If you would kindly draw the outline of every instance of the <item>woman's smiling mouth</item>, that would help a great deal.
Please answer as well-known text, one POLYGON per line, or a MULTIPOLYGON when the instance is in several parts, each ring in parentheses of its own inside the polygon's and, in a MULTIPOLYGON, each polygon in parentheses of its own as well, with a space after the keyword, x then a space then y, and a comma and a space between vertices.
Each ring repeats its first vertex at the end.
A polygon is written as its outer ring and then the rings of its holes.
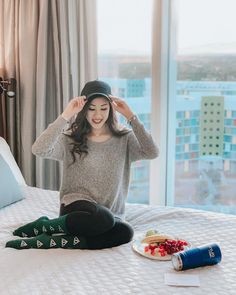
POLYGON ((95 124, 100 124, 103 120, 102 119, 98 120, 92 119, 92 122, 95 124))

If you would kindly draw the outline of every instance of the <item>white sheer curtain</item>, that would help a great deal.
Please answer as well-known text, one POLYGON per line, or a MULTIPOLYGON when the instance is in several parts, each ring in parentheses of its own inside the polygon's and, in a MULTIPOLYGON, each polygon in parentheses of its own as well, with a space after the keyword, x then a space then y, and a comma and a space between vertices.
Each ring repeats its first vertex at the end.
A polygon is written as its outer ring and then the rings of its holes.
POLYGON ((16 139, 19 156, 18 162, 26 180, 27 184, 50 189, 58 189, 60 182, 60 168, 58 163, 49 160, 37 159, 31 154, 31 146, 35 139, 63 110, 70 98, 78 95, 85 82, 97 78, 96 6, 96 0, 34 0, 0 0, 1 16, 0 36, 1 40, 0 67, 6 72, 10 71, 17 80, 18 89, 17 94, 17 105, 16 114, 19 133, 16 139))

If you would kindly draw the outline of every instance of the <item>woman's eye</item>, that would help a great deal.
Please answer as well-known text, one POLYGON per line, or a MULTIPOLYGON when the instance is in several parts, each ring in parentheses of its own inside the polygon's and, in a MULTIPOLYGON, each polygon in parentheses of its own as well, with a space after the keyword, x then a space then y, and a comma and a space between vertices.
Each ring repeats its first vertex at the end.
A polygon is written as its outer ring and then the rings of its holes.
MULTIPOLYGON (((95 111, 95 109, 89 108, 90 111, 95 111)), ((100 110, 105 111, 108 109, 106 108, 100 110)))

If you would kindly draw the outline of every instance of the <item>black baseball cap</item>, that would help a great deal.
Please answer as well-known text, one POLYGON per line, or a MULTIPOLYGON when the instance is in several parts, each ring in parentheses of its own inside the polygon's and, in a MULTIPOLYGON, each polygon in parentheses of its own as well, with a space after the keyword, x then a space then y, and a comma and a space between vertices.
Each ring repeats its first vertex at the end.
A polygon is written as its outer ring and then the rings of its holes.
POLYGON ((110 97, 109 96, 111 93, 111 87, 105 82, 97 80, 95 80, 93 81, 87 82, 81 92, 81 96, 86 96, 87 100, 90 101, 94 98, 97 97, 104 97, 111 101, 110 97))

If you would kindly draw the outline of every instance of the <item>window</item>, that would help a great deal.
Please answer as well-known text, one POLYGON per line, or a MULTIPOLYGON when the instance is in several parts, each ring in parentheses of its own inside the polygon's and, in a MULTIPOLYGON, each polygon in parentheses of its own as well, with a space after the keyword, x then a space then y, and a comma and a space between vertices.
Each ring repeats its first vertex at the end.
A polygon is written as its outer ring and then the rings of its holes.
MULTIPOLYGON (((151 50, 152 0, 98 0, 98 65, 99 79, 105 81, 111 85, 113 95, 124 98, 133 111, 138 114, 146 129, 150 130, 151 94, 151 50)), ((131 172, 131 181, 128 202, 149 203, 149 168, 150 163, 147 161, 140 161, 133 164, 131 172)), ((125 124, 127 120, 121 116, 120 121, 125 124)))
POLYGON ((169 113, 168 126, 175 124, 175 132, 169 132, 169 144, 176 144, 175 151, 171 150, 175 155, 175 162, 169 164, 168 176, 173 168, 175 172, 174 182, 169 183, 172 179, 167 176, 167 203, 176 206, 190 207, 236 214, 236 139, 235 135, 236 93, 236 35, 234 31, 236 24, 235 12, 236 4, 235 0, 221 0, 217 1, 207 0, 175 0, 170 2, 172 6, 172 22, 177 28, 178 35, 175 33, 174 26, 170 27, 171 45, 170 65, 176 70, 170 73, 169 89, 175 89, 174 93, 170 95, 169 100, 176 108, 169 113), (168 187, 171 188, 171 197, 169 192, 168 187))

